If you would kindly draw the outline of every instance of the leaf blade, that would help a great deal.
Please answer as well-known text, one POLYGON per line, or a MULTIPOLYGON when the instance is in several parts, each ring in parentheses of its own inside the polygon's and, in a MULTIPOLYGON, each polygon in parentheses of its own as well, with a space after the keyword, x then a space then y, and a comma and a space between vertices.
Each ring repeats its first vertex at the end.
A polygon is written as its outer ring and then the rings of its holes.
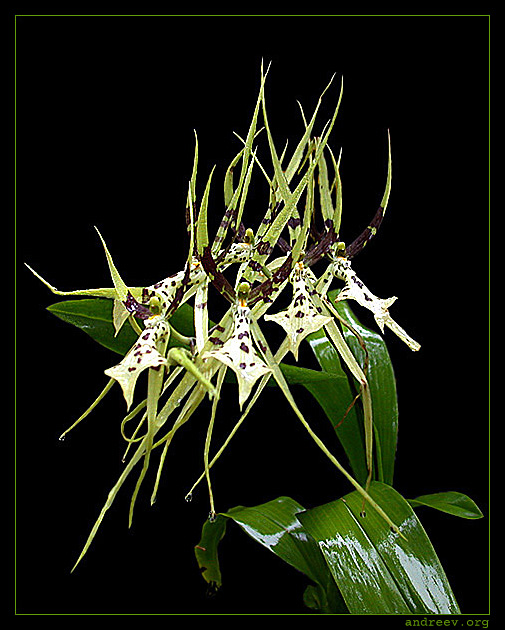
POLYGON ((381 519, 372 510, 368 510, 365 517, 361 516, 362 498, 354 491, 338 501, 306 511, 298 516, 305 529, 318 543, 347 604, 351 613, 397 613, 402 610, 407 613, 444 614, 459 614, 459 608, 438 558, 422 526, 407 501, 387 484, 372 481, 370 495, 380 504, 387 507, 388 512, 399 526, 407 541, 389 531, 381 519))
POLYGON ((307 604, 320 607, 323 612, 347 612, 340 595, 315 541, 305 534, 296 515, 305 509, 291 497, 280 497, 263 504, 251 507, 238 506, 218 515, 214 523, 205 523, 202 532, 202 537, 195 549, 195 554, 205 580, 219 588, 222 582, 217 553, 217 545, 224 534, 224 526, 220 520, 233 520, 247 535, 284 561, 307 576, 317 586, 308 588, 310 595, 305 598, 307 604))
MULTIPOLYGON (((356 316, 350 307, 347 301, 335 302, 336 291, 331 291, 328 296, 341 316, 357 331, 364 341, 368 354, 368 361, 367 380, 369 384, 373 407, 373 417, 378 456, 378 479, 392 486, 393 481, 398 434, 398 410, 395 373, 387 347, 381 335, 363 325, 356 316)), ((343 335, 359 364, 363 367, 365 360, 365 354, 354 334, 344 326, 343 335)))
MULTIPOLYGON (((112 301, 108 299, 89 299, 67 300, 50 305, 47 310, 62 320, 80 329, 101 345, 119 354, 124 356, 137 340, 138 336, 129 323, 124 325, 116 336, 114 327, 112 311, 113 307, 112 301)), ((193 310, 189 305, 183 304, 171 318, 170 322, 183 336, 194 336, 193 310)), ((168 347, 180 346, 184 345, 171 337, 168 347)))
POLYGON ((449 491, 419 496, 409 502, 412 507, 423 506, 427 506, 452 515, 468 519, 482 519, 484 515, 472 499, 466 495, 455 491, 449 491))
POLYGON ((367 468, 364 435, 362 423, 355 406, 349 410, 353 397, 347 377, 341 366, 338 352, 322 330, 308 336, 307 339, 323 373, 330 374, 336 379, 332 387, 326 387, 321 383, 309 383, 305 386, 318 402, 335 429, 338 438, 346 454, 355 477, 363 485, 366 481, 368 472, 367 468))

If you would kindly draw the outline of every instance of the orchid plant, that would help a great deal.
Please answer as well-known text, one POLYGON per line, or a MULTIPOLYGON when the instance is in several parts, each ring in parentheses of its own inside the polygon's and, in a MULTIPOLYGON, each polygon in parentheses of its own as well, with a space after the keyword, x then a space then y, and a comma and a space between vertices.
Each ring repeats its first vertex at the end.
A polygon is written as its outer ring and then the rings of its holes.
POLYGON ((182 270, 148 287, 130 287, 124 282, 100 233, 113 287, 61 292, 29 268, 54 294, 68 296, 89 296, 113 300, 113 324, 117 335, 124 325, 131 325, 139 336, 121 361, 104 372, 110 380, 88 410, 63 434, 62 438, 91 412, 116 382, 122 389, 128 412, 121 425, 121 433, 128 443, 124 470, 113 486, 74 567, 86 554, 107 512, 128 476, 140 468, 130 504, 129 521, 131 525, 135 503, 155 453, 160 453, 150 503, 156 499, 166 456, 175 433, 189 420, 207 397, 212 401, 203 455, 203 471, 187 493, 188 501, 196 487, 205 480, 208 490, 211 522, 217 518, 210 472, 252 409, 268 382, 273 379, 312 440, 362 498, 362 512, 369 506, 397 537, 405 537, 398 524, 369 493, 374 461, 374 417, 366 367, 359 364, 341 331, 352 334, 367 353, 359 333, 340 313, 327 294, 335 279, 341 288, 335 301, 353 300, 372 313, 382 333, 387 326, 414 352, 421 348, 390 315, 389 309, 397 297, 382 299, 375 296, 354 272, 351 262, 377 233, 389 202, 392 173, 391 148, 389 140, 387 178, 380 206, 364 231, 348 245, 340 240, 342 192, 338 160, 327 143, 338 113, 342 95, 342 84, 334 113, 319 136, 312 134, 323 96, 333 83, 333 78, 320 96, 310 120, 302 113, 304 132, 289 160, 286 147, 280 156, 275 146, 268 119, 264 87, 267 74, 262 67, 260 87, 248 132, 224 176, 224 213, 214 238, 209 237, 208 223, 209 201, 213 171, 209 175, 201 199, 197 194, 198 142, 196 135, 193 166, 187 193, 186 220, 188 239, 187 256, 182 270), (300 345, 310 335, 322 329, 354 379, 363 410, 367 478, 361 485, 321 440, 299 408, 279 364, 289 352, 297 362, 300 345), (211 458, 212 434, 227 371, 232 370, 236 378, 240 417, 227 438, 211 458), (266 179, 269 193, 265 216, 246 218, 245 207, 253 173, 257 171, 266 179), (172 318, 179 308, 192 300, 195 336, 186 338, 174 327, 172 318), (215 325, 208 310, 209 291, 216 291, 228 302, 228 309, 215 325), (263 331, 262 321, 275 322, 285 335, 278 348, 272 348, 263 331), (273 172, 269 175, 257 156, 256 141, 266 135, 273 172), (147 392, 145 398, 133 408, 139 376, 147 371, 147 392), (276 303, 283 291, 291 295, 288 307, 279 310, 276 303), (137 417, 137 426, 132 436, 126 436, 126 424, 137 417), (184 341, 184 347, 169 347, 170 338, 184 341), (264 127, 258 127, 261 113, 264 127), (240 163, 239 177, 234 176, 240 163))

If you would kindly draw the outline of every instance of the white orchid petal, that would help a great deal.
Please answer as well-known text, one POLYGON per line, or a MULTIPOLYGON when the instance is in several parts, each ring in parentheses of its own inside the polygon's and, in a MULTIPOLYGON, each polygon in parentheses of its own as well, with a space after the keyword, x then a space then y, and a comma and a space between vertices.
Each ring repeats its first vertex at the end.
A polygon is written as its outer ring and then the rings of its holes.
POLYGON ((273 315, 265 315, 264 319, 268 321, 273 321, 280 325, 285 331, 288 339, 289 349, 298 361, 298 352, 301 341, 308 335, 319 330, 331 321, 331 317, 322 315, 319 310, 314 304, 305 282, 302 266, 297 266, 292 273, 293 295, 293 299, 289 307, 285 310, 273 315))
POLYGON ((156 346, 162 342, 169 333, 169 329, 168 324, 159 318, 154 324, 148 325, 136 343, 120 363, 106 370, 105 374, 119 382, 129 409, 133 400, 135 385, 140 374, 147 368, 160 369, 161 365, 166 365, 166 360, 158 350, 156 346))
POLYGON ((257 353, 253 346, 250 330, 250 311, 248 307, 239 306, 234 316, 234 332, 221 348, 207 352, 203 355, 203 359, 211 357, 218 360, 232 369, 236 373, 239 389, 239 405, 241 409, 244 403, 248 398, 255 383, 259 378, 272 371, 257 353))
POLYGON ((342 258, 337 258, 334 264, 334 272, 337 277, 344 280, 346 283, 344 287, 337 296, 336 301, 340 301, 349 299, 353 299, 373 313, 375 320, 383 334, 385 325, 389 328, 414 351, 420 350, 420 344, 411 338, 392 318, 389 313, 389 307, 397 300, 396 296, 383 299, 376 297, 361 280, 357 276, 353 270, 348 259, 342 258))

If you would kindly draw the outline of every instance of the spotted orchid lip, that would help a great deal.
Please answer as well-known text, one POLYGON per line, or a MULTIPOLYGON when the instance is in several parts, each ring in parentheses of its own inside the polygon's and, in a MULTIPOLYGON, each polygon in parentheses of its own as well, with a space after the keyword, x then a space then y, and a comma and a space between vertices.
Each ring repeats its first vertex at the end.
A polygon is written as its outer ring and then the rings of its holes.
POLYGON ((250 325, 251 310, 237 299, 237 305, 233 316, 234 322, 233 331, 229 338, 217 348, 206 353, 203 358, 214 358, 234 371, 238 380, 239 394, 239 405, 241 409, 251 393, 253 386, 259 378, 273 371, 259 355, 253 346, 250 325))
POLYGON ((310 290, 306 284, 303 263, 296 264, 294 269, 290 277, 290 281, 293 287, 293 297, 289 307, 285 310, 272 315, 264 315, 265 321, 273 321, 280 325, 287 334, 289 349, 298 361, 298 351, 301 341, 310 334, 316 332, 331 320, 331 318, 322 314, 322 308, 315 305, 312 300, 310 290))

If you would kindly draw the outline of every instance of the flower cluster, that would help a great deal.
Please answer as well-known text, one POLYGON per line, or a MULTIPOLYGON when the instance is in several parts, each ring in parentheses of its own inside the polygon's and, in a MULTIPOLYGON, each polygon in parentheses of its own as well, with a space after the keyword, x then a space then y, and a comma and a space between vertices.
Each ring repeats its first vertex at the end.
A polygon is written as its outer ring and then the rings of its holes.
POLYGON ((128 475, 137 464, 143 464, 131 503, 130 516, 153 450, 162 447, 152 501, 155 497, 167 450, 176 431, 187 422, 208 394, 213 403, 204 454, 204 472, 198 481, 207 478, 212 516, 215 510, 209 471, 249 412, 269 379, 274 379, 299 419, 324 453, 396 531, 397 527, 322 443, 299 410, 280 369, 279 363, 288 352, 297 360, 300 344, 308 335, 323 328, 361 389, 365 422, 365 439, 370 480, 372 465, 372 410, 366 375, 345 343, 336 309, 326 295, 334 278, 344 282, 337 300, 352 299, 372 312, 382 332, 386 325, 414 351, 420 347, 391 317, 388 310, 396 298, 378 299, 352 270, 351 261, 377 232, 387 207, 391 185, 391 151, 385 191, 379 208, 369 226, 348 246, 339 239, 342 204, 339 164, 327 144, 339 108, 342 90, 334 114, 319 137, 312 134, 322 95, 311 118, 305 122, 305 131, 290 159, 278 155, 269 126, 264 89, 266 75, 262 72, 260 88, 249 130, 241 148, 225 174, 224 214, 214 239, 209 239, 207 220, 212 172, 201 198, 197 200, 198 141, 187 196, 186 218, 189 246, 183 270, 148 287, 128 287, 119 274, 102 239, 114 286, 108 289, 60 292, 36 274, 55 294, 105 296, 114 300, 114 325, 117 333, 127 321, 138 333, 138 340, 118 364, 104 371, 110 379, 107 389, 116 381, 123 391, 129 413, 125 421, 144 413, 128 446, 137 445, 117 483, 112 489, 78 561, 87 550, 105 514, 128 475), (230 368, 236 376, 241 416, 233 431, 211 461, 209 455, 212 429, 225 374, 230 368), (269 201, 256 231, 244 223, 244 208, 253 172, 258 168, 269 184, 269 201), (168 348, 169 336, 178 334, 171 324, 171 317, 183 303, 193 300, 195 335, 186 348, 168 348), (254 146, 261 111, 274 173, 270 178, 257 157, 254 146), (217 290, 230 305, 218 324, 209 327, 208 290, 217 290), (277 323, 285 333, 285 339, 274 354, 261 330, 261 319, 277 323), (147 398, 130 412, 140 373, 148 372, 147 398), (292 296, 288 307, 276 312, 276 300, 283 291, 291 289, 292 296), (174 424, 167 429, 169 418, 175 416, 174 424), (241 164, 238 182, 233 177, 241 164), (333 166, 334 176, 331 182, 329 164, 333 166))

